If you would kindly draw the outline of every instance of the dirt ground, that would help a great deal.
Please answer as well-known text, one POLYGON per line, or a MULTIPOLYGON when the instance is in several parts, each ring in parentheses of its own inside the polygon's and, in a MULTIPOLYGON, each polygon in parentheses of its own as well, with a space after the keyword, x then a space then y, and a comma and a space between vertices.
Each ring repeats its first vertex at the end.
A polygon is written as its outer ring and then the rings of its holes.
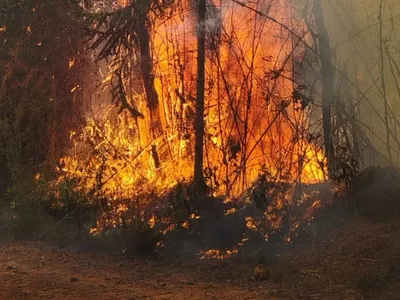
POLYGON ((119 260, 115 257, 94 255, 86 253, 82 254, 69 250, 52 248, 47 245, 32 243, 13 243, 0 247, 0 299, 259 299, 265 293, 265 288, 259 288, 254 283, 248 286, 244 284, 240 285, 234 284, 229 279, 223 280, 214 277, 215 269, 224 266, 211 263, 200 264, 153 262, 119 260))
POLYGON ((192 299, 361 299, 400 299, 400 224, 396 222, 378 224, 362 219, 343 221, 343 227, 333 229, 322 237, 318 237, 306 244, 281 256, 276 264, 267 270, 270 275, 268 280, 256 281, 252 278, 254 267, 233 261, 214 261, 170 262, 137 260, 131 261, 112 256, 87 253, 80 253, 76 250, 59 249, 46 245, 29 242, 5 243, 0 246, 0 299, 192 299))

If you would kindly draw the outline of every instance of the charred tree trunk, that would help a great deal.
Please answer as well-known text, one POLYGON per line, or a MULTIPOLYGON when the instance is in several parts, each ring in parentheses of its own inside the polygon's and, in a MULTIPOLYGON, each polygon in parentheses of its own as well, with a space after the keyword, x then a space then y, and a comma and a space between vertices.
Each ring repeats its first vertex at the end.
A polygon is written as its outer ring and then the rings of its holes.
POLYGON ((197 33, 198 37, 197 64, 197 95, 196 104, 195 129, 195 151, 194 174, 194 180, 199 197, 200 196, 205 194, 205 181, 203 171, 203 161, 204 139, 204 117, 205 73, 205 29, 206 7, 206 0, 199 0, 197 9, 198 25, 198 29, 197 33))
POLYGON ((143 79, 144 88, 147 99, 147 105, 150 110, 153 134, 157 137, 162 133, 162 129, 160 117, 158 109, 159 103, 158 95, 154 85, 153 65, 150 47, 150 38, 148 16, 151 6, 151 0, 139 0, 134 3, 134 10, 137 14, 135 28, 136 31, 140 55, 140 67, 143 79))
POLYGON ((328 174, 331 179, 334 174, 334 149, 332 137, 332 107, 334 100, 334 71, 331 59, 330 42, 329 37, 324 22, 321 4, 321 0, 314 0, 313 13, 318 36, 319 47, 321 62, 322 95, 323 130, 325 153, 328 164, 328 174))

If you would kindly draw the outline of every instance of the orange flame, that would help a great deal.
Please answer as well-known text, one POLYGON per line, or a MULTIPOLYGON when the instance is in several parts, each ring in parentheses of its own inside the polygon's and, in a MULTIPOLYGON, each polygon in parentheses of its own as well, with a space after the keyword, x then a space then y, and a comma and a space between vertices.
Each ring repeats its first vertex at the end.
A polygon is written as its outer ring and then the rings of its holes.
MULTIPOLYGON (((293 79, 294 60, 303 49, 295 43, 292 35, 275 22, 268 19, 247 8, 226 0, 212 1, 206 23, 207 37, 205 136, 205 175, 217 194, 238 195, 251 185, 261 173, 267 171, 278 180, 289 181, 317 182, 324 179, 324 157, 322 152, 306 139, 308 124, 308 109, 300 109, 292 95, 296 86, 293 79)), ((63 172, 69 176, 81 178, 81 187, 89 191, 100 185, 103 193, 111 199, 132 198, 140 187, 152 186, 157 192, 162 192, 173 186, 177 181, 190 179, 193 172, 194 135, 193 131, 196 91, 196 59, 197 43, 195 14, 189 1, 180 1, 166 12, 167 20, 154 17, 155 23, 151 31, 151 46, 154 63, 155 87, 160 100, 159 107, 160 122, 162 130, 159 135, 154 136, 151 119, 155 116, 148 110, 143 94, 130 90, 129 99, 145 117, 136 120, 126 113, 114 116, 112 110, 106 110, 103 118, 99 114, 88 120, 88 124, 81 134, 72 136, 75 142, 74 154, 63 159, 63 172)), ((304 35, 300 22, 294 27, 287 23, 292 16, 286 0, 258 0, 249 5, 256 10, 261 11, 304 35)))

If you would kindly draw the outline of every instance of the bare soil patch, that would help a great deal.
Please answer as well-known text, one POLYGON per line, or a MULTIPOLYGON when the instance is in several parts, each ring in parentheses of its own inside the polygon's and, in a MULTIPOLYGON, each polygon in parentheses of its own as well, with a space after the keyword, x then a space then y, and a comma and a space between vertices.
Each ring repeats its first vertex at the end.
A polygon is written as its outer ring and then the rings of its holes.
POLYGON ((361 299, 400 299, 400 224, 394 221, 386 223, 377 223, 361 218, 351 220, 343 220, 343 226, 329 231, 323 236, 317 237, 305 245, 280 256, 275 264, 266 269, 270 276, 268 280, 258 281, 253 279, 254 266, 247 265, 235 259, 224 261, 208 261, 200 260, 168 262, 164 261, 131 261, 113 256, 85 253, 80 253, 75 250, 59 249, 43 244, 23 242, 3 244, 0 249, 0 299, 361 299))
POLYGON ((53 248, 46 245, 31 243, 13 243, 0 247, 0 299, 256 299, 266 292, 264 287, 259 288, 255 284, 236 284, 228 279, 218 278, 216 269, 224 268, 224 264, 217 265, 213 263, 193 264, 185 262, 175 263, 140 261, 134 262, 120 259, 107 255, 103 256, 53 248))

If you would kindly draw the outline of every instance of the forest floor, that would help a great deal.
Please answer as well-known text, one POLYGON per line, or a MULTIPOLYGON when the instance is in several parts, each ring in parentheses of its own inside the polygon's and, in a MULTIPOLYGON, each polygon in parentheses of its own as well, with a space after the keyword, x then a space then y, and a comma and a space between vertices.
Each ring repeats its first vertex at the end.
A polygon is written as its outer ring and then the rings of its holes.
POLYGON ((253 278, 254 266, 247 265, 236 260, 216 261, 204 260, 167 262, 163 261, 127 260, 107 254, 97 254, 68 249, 60 249, 44 244, 29 242, 19 242, 5 243, 0 246, 0 299, 192 299, 367 299, 400 299, 400 223, 395 221, 384 223, 376 223, 360 218, 343 220, 343 225, 315 238, 303 245, 280 256, 275 264, 268 269, 269 280, 257 281, 253 278))

